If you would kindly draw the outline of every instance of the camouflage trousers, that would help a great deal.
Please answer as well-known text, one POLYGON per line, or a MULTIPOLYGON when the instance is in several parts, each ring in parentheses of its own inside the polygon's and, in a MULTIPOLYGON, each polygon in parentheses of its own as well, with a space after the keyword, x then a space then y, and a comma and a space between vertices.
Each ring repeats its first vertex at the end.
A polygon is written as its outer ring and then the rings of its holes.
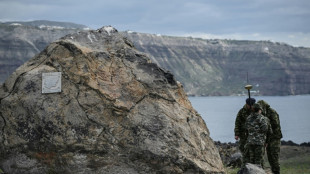
POLYGON ((279 158, 280 150, 280 146, 281 144, 280 139, 273 139, 269 141, 267 147, 267 153, 268 161, 270 165, 273 172, 277 172, 278 171, 279 173, 280 169, 279 158))
POLYGON ((244 160, 245 162, 245 149, 246 139, 244 138, 240 138, 240 142, 239 140, 238 145, 240 151, 242 155, 242 167, 246 166, 245 165, 244 160))
POLYGON ((241 153, 243 156, 245 149, 246 139, 244 138, 241 139, 241 137, 239 143, 238 141, 238 146, 241 153))
POLYGON ((263 162, 264 152, 265 152, 264 150, 264 146, 262 145, 251 145, 247 144, 246 146, 245 144, 245 151, 244 162, 242 163, 246 164, 244 163, 249 163, 256 164, 261 166, 263 162))

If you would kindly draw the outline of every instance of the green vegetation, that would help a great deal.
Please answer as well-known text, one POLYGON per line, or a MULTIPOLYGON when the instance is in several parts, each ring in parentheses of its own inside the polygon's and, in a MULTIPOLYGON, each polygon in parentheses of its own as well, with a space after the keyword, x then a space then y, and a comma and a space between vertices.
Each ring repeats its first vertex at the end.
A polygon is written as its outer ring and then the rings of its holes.
POLYGON ((304 156, 302 157, 297 157, 286 160, 281 162, 281 173, 284 174, 290 174, 294 173, 303 174, 310 174, 310 156, 304 156))
POLYGON ((237 174, 237 173, 239 170, 239 168, 226 168, 226 173, 229 174, 237 174))
POLYGON ((299 174, 310 174, 310 147, 287 146, 286 146, 285 146, 281 148, 280 165, 281 163, 281 173, 284 174, 290 174, 294 173, 299 174))
MULTIPOLYGON (((281 146, 280 163, 281 169, 280 173, 283 174, 310 174, 310 147, 292 146, 281 146)), ((226 167, 227 174, 236 174, 239 169, 237 168, 230 168, 226 167)), ((266 156, 265 157, 265 169, 267 173, 268 174, 271 172, 266 156)))

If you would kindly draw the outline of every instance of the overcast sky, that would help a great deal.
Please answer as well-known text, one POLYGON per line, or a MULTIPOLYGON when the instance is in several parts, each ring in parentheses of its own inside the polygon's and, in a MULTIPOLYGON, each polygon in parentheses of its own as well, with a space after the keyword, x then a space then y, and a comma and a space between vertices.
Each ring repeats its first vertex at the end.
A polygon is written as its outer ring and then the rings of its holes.
POLYGON ((48 20, 68 22, 72 22, 86 25, 93 29, 99 28, 103 26, 110 25, 121 31, 128 30, 146 33, 179 36, 189 36, 206 38, 210 38, 248 40, 269 40, 279 42, 284 42, 294 46, 303 46, 310 47, 310 0, 0 0, 0 21, 15 21, 48 20))

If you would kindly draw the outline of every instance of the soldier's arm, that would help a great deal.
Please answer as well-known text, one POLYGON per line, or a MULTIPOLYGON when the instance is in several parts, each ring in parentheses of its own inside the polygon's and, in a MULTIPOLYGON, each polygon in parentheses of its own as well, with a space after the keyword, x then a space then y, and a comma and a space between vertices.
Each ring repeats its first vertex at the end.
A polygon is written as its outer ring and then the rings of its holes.
POLYGON ((270 110, 270 117, 272 118, 270 118, 272 126, 274 127, 278 127, 278 125, 280 125, 279 115, 278 114, 275 110, 271 109, 270 110))
POLYGON ((235 131, 235 138, 237 138, 238 137, 239 139, 241 126, 242 115, 241 112, 242 114, 242 109, 240 109, 236 117, 235 124, 234 133, 235 131))
POLYGON ((270 108, 270 122, 271 126, 274 136, 281 138, 282 138, 282 136, 280 122, 278 113, 274 110, 270 108))
POLYGON ((270 124, 268 122, 268 127, 267 136, 266 136, 267 138, 266 141, 268 145, 268 141, 269 142, 271 137, 273 133, 272 129, 270 124))

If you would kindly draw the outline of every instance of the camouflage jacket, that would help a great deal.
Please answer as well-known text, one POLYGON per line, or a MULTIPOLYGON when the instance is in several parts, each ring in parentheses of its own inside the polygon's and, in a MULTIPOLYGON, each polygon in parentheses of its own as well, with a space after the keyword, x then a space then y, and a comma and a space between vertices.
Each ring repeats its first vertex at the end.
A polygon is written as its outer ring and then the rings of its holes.
POLYGON ((246 144, 253 145, 263 145, 266 143, 267 137, 269 138, 272 133, 271 127, 269 122, 268 118, 258 113, 252 113, 247 119, 245 124, 247 131, 247 139, 246 144))
POLYGON ((278 113, 273 109, 272 109, 268 103, 263 100, 259 100, 257 103, 262 107, 262 114, 267 117, 270 121, 271 127, 273 133, 270 138, 270 140, 275 139, 280 139, 282 138, 282 134, 281 129, 279 117, 278 113))
POLYGON ((246 131, 245 124, 247 117, 251 114, 251 110, 246 107, 246 105, 244 105, 244 107, 240 109, 237 115, 235 122, 235 126, 234 130, 235 136, 239 136, 241 140, 242 139, 246 139, 246 131))

